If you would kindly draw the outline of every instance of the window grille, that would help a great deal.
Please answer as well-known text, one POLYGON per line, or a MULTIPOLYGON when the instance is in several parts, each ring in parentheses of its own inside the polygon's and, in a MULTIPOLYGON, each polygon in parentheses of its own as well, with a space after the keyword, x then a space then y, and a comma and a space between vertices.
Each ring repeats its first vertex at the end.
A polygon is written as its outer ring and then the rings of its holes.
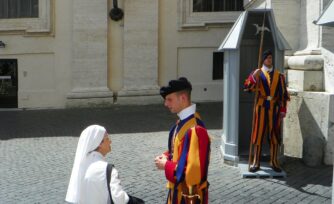
POLYGON ((38 0, 0 0, 0 19, 24 18, 38 18, 38 10, 39 4, 38 0))
POLYGON ((193 12, 214 12, 233 11, 242 11, 244 10, 243 5, 243 0, 193 0, 193 12))

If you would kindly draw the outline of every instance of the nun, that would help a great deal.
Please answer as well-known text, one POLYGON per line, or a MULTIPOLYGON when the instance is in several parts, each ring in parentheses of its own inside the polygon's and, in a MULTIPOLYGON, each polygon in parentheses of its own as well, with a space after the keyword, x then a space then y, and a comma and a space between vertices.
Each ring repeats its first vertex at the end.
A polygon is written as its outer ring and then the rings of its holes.
POLYGON ((98 125, 91 125, 82 131, 79 139, 74 161, 72 172, 65 200, 70 203, 87 204, 111 204, 144 203, 142 200, 128 195, 123 189, 120 183, 120 180, 118 176, 118 171, 114 168, 107 168, 109 165, 105 158, 106 154, 111 151, 111 141, 105 128, 98 125), (136 202, 141 201, 143 202, 136 202))

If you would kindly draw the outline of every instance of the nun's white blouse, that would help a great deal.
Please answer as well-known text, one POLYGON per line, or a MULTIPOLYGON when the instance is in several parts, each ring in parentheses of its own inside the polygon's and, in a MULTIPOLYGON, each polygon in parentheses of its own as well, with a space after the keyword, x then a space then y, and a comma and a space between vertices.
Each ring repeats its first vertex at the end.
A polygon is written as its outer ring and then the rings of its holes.
MULTIPOLYGON (((101 153, 95 151, 90 153, 87 157, 86 164, 87 169, 81 184, 80 204, 106 204, 110 203, 109 198, 109 194, 107 186, 106 172, 107 162, 101 153)), ((113 167, 111 174, 110 188, 113 201, 116 204, 125 204, 129 202, 129 197, 120 184, 120 180, 118 176, 118 171, 113 167)))

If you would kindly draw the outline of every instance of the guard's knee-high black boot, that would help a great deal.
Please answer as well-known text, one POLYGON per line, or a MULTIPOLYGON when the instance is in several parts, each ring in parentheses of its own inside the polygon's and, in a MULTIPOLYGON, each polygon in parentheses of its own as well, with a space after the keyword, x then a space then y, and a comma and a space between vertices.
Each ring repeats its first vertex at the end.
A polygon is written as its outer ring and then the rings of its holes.
POLYGON ((270 164, 272 169, 277 172, 281 172, 283 170, 281 170, 277 157, 278 159, 278 150, 279 146, 276 142, 276 144, 272 142, 270 144, 270 164))
POLYGON ((261 149, 261 145, 256 145, 255 143, 254 148, 254 152, 253 163, 249 170, 251 172, 255 172, 259 170, 260 168, 260 163, 261 149))

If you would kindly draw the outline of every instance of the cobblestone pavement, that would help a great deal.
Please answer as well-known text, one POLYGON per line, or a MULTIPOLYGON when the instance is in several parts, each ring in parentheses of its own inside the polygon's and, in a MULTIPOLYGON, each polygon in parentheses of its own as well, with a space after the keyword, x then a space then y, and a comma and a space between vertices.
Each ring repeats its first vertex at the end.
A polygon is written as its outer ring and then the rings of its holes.
MULTIPOLYGON (((64 200, 70 175, 79 134, 83 127, 89 124, 98 123, 107 126, 112 138, 112 153, 108 155, 107 160, 115 165, 119 172, 124 187, 128 193, 142 198, 149 204, 165 203, 166 193, 164 173, 155 169, 153 161, 154 157, 166 149, 167 143, 168 128, 175 118, 159 106, 134 107, 130 106, 104 109, 37 110, 33 111, 1 111, 0 144, 0 204, 15 203, 65 203, 64 200)), ((221 104, 202 104, 199 108, 212 136, 212 148, 208 179, 210 183, 209 200, 212 204, 232 203, 331 203, 332 183, 332 166, 323 166, 312 168, 305 166, 299 159, 287 158, 284 168, 288 174, 288 178, 276 179, 248 179, 242 178, 238 168, 229 166, 222 162, 219 147, 221 143, 221 104)))

